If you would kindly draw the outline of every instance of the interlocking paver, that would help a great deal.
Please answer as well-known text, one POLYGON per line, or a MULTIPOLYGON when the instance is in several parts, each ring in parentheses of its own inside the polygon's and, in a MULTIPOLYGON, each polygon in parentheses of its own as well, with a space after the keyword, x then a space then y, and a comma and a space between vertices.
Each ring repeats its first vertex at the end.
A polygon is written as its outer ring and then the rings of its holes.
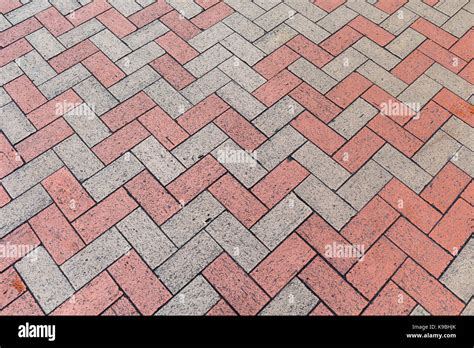
POLYGON ((268 255, 268 257, 257 266, 251 273, 252 278, 264 289, 272 296, 273 296, 287 284, 291 278, 301 270, 316 254, 299 236, 293 234, 268 255))
POLYGON ((72 297, 59 306, 51 315, 65 315, 68 313, 72 315, 98 315, 103 311, 122 295, 122 292, 110 276, 106 272, 102 272, 100 275, 74 294, 74 297, 72 297))
POLYGON ((52 174, 63 165, 57 155, 51 150, 49 150, 26 164, 4 178, 2 180, 2 185, 13 199, 17 197, 31 188, 47 177, 52 174))
POLYGON ((381 190, 384 186, 393 176, 374 161, 370 160, 354 175, 349 179, 346 182, 337 192, 339 196, 343 198, 348 202, 357 210, 362 209, 365 204, 369 202, 375 194, 381 190))
POLYGON ((26 248, 11 257, 0 257, 0 315, 458 315, 473 314, 472 236, 474 155, 472 19, 474 11, 473 1, 401 0, 107 0, 13 0, 0 3, 0 243, 26 248))
POLYGON ((319 300, 299 279, 295 278, 285 286, 285 287, 260 313, 260 315, 269 315, 273 316, 282 315, 291 315, 300 316, 307 315, 319 301, 319 300))
POLYGON ((72 286, 51 257, 41 245, 34 252, 29 254, 15 265, 16 269, 25 281, 27 285, 45 312, 49 313, 70 296, 74 293, 72 286))
POLYGON ((134 211, 116 225, 118 229, 141 256, 148 265, 153 269, 157 267, 177 250, 173 244, 153 221, 141 208, 134 210, 134 211))
POLYGON ((141 259, 137 252, 132 251, 122 257, 109 268, 109 272, 116 281, 143 315, 151 315, 160 307, 171 298, 171 294, 154 274, 141 259))
POLYGON ((119 233, 117 229, 113 227, 78 252, 61 266, 62 271, 76 290, 81 288, 106 268, 129 250, 130 246, 123 236, 119 233))
POLYGON ((206 228, 206 230, 219 244, 245 271, 249 272, 269 253, 268 249, 233 216, 228 212, 224 212, 210 224, 206 228))
POLYGON ((220 254, 222 250, 218 244, 205 232, 200 232, 174 254, 160 266, 155 271, 158 276, 172 293, 176 293, 191 280, 197 275, 211 262, 220 254))
POLYGON ((190 316, 203 315, 215 305, 219 301, 220 297, 219 295, 204 277, 198 275, 166 304, 155 314, 159 316, 174 315, 186 315, 190 316))

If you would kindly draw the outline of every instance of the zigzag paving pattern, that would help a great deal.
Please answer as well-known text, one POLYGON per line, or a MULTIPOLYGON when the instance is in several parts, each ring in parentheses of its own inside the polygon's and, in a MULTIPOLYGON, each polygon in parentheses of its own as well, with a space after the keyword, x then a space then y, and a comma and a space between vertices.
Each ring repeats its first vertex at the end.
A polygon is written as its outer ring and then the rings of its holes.
POLYGON ((473 207, 474 197, 473 68, 474 0, 311 0, 5 0, 0 5, 0 315, 474 315, 474 270, 473 207))

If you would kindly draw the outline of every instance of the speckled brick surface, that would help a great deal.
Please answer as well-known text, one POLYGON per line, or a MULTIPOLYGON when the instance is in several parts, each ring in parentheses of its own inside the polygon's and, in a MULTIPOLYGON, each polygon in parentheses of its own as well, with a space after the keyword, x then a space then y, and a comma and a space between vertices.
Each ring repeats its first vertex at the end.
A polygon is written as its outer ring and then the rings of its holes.
POLYGON ((30 1, 6 0, 0 4, 0 315, 419 315, 451 315, 472 314, 474 287, 473 259, 474 177, 473 56, 473 2, 410 0, 218 0, 30 1))

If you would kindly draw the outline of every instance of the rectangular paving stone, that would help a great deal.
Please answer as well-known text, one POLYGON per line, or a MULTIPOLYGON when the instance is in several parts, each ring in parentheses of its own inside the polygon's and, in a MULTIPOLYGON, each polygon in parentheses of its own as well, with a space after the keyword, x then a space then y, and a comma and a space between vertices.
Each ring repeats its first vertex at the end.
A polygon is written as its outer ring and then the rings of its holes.
MULTIPOLYGON (((432 79, 450 90, 455 93, 462 98, 466 100, 474 94, 474 89, 473 85, 444 67, 437 63, 434 63, 426 72, 425 74, 432 79)), ((429 88, 430 92, 438 91, 440 89, 432 87, 434 88, 429 88)))
POLYGON ((369 60, 357 69, 358 74, 359 73, 386 91, 390 94, 395 97, 399 95, 407 86, 404 82, 394 76, 375 63, 369 60))
POLYGON ((26 38, 31 45, 35 48, 44 59, 48 60, 53 57, 64 51, 65 47, 45 28, 42 28, 29 35, 26 38))
POLYGON ((357 50, 376 63, 387 70, 390 70, 397 65, 401 60, 371 40, 366 37, 364 37, 359 40, 352 46, 357 50))
POLYGON ((232 55, 228 50, 218 43, 183 66, 197 78, 201 77, 216 67, 223 62, 232 55))
POLYGON ((54 147, 55 152, 61 160, 80 182, 84 181, 100 170, 105 166, 102 163, 83 141, 75 134, 54 147))
POLYGON ((257 5, 250 0, 225 0, 226 4, 227 4, 233 8, 233 9, 241 14, 251 20, 253 20, 262 15, 265 11, 257 5))
POLYGON ((4 89, 5 88, 0 87, 0 106, 3 106, 7 104, 12 100, 10 96, 8 94, 4 89))
POLYGON ((474 129, 462 121, 458 117, 453 116, 443 125, 441 129, 453 138, 465 146, 474 151, 474 129))
POLYGON ((347 7, 355 11, 366 18, 375 23, 379 24, 388 17, 388 14, 374 6, 368 1, 362 2, 355 0, 348 0, 346 4, 347 7))
POLYGON ((390 15, 387 19, 382 22, 380 26, 392 34, 397 35, 401 33, 413 23, 419 16, 403 5, 399 10, 390 15))
POLYGON ((452 164, 453 163, 466 173, 472 177, 474 177, 474 152, 463 146, 451 159, 452 164))
POLYGON ((2 180, 2 184, 12 198, 15 198, 22 194, 37 184, 63 166, 62 162, 52 150, 50 150, 35 158, 4 178, 2 180))
POLYGON ((260 38, 255 42, 255 45, 264 52, 268 54, 272 53, 274 51, 290 40, 294 37, 298 35, 298 32, 293 29, 284 23, 283 23, 277 27, 260 38))
POLYGON ((396 149, 387 143, 374 155, 373 159, 389 172, 414 191, 419 194, 423 189, 432 179, 432 177, 422 169, 414 162, 401 153, 396 149))
POLYGON ((315 145, 308 141, 291 156, 296 160, 330 188, 334 190, 338 189, 350 176, 350 173, 315 145))
POLYGON ((189 19, 195 16, 201 12, 202 12, 202 8, 193 1, 191 0, 169 0, 166 2, 170 5, 183 15, 184 17, 189 19))
POLYGON ((127 1, 125 2, 121 0, 109 0, 108 2, 118 11, 124 16, 127 17, 141 10, 142 8, 137 2, 133 1, 127 1))
POLYGON ((428 316, 431 314, 425 310, 422 306, 419 305, 418 304, 410 314, 410 316, 428 316))
POLYGON ((270 171, 274 168, 303 144, 306 140, 302 135, 291 126, 287 125, 275 134, 258 148, 256 150, 258 162, 266 169, 270 171))
POLYGON ((168 114, 173 118, 177 119, 176 118, 192 107, 192 104, 187 100, 167 82, 163 79, 160 79, 145 90, 148 95, 168 114))
POLYGON ((52 199, 41 185, 36 185, 3 207, 1 208, 0 221, 0 238, 2 238, 9 233, 52 203, 52 199))
POLYGON ((322 70, 318 68, 305 59, 301 58, 289 66, 289 70, 323 94, 327 92, 334 86, 338 83, 338 82, 328 75, 322 70))
POLYGON ((423 17, 433 23, 439 26, 446 22, 449 17, 443 13, 439 11, 433 7, 421 1, 410 1, 404 5, 415 13, 423 17))
POLYGON ((159 74, 152 68, 147 65, 129 75, 118 82, 108 89, 121 103, 153 83, 160 78, 159 74))
POLYGON ((259 157, 257 152, 257 158, 253 157, 254 153, 248 153, 240 147, 231 139, 228 139, 212 152, 213 156, 233 175, 238 179, 238 181, 248 188, 252 187, 257 182, 268 173, 257 161, 259 157))
POLYGON ((258 5, 260 7, 268 11, 283 1, 281 0, 254 0, 254 3, 258 5))
POLYGON ((459 38, 463 36, 466 32, 472 28, 473 14, 462 9, 455 14, 455 15, 445 22, 441 29, 443 29, 459 38))
POLYGON ((116 225, 117 228, 121 233, 144 260, 148 264, 151 269, 155 269, 160 265, 178 249, 176 247, 145 212, 140 207, 130 214, 116 225))
POLYGON ((314 3, 297 0, 285 0, 285 3, 295 10, 303 15, 307 18, 314 22, 315 22, 327 15, 327 12, 320 8, 316 6, 313 6, 313 4, 314 3))
POLYGON ((229 255, 247 272, 250 272, 270 251, 249 231, 234 217, 228 212, 224 212, 206 227, 206 230, 229 255))
POLYGON ((326 65, 322 69, 325 73, 339 81, 341 81, 355 70, 365 62, 367 61, 367 57, 360 53, 356 50, 350 47, 343 52, 326 65))
POLYGON ((301 316, 308 315, 311 310, 319 303, 319 299, 297 278, 295 278, 290 282, 289 282, 259 314, 265 316, 278 316, 282 315, 287 316, 301 316))
POLYGON ((102 121, 87 104, 83 103, 73 109, 65 114, 64 118, 74 130, 89 147, 91 147, 97 144, 109 136, 111 133, 107 127, 102 121))
POLYGON ((84 248, 73 256, 62 265, 60 267, 62 271, 76 290, 81 288, 115 261, 130 250, 130 246, 123 236, 121 235, 115 227, 113 227, 98 237, 84 248))
POLYGON ((43 246, 39 246, 16 264, 15 267, 43 310, 48 314, 74 294, 74 290, 64 275, 43 246))
POLYGON ((242 37, 251 42, 253 42, 265 34, 265 31, 244 16, 238 12, 235 12, 229 16, 225 18, 223 22, 230 28, 241 35, 242 37))
MULTIPOLYGON (((138 4, 142 6, 142 7, 146 7, 154 3, 156 1, 152 0, 136 0, 138 4)), ((85 0, 87 1, 89 0, 85 0)))
POLYGON ((411 53, 427 38, 411 28, 407 28, 407 29, 389 43, 385 48, 395 55, 402 59, 407 57, 411 53))
POLYGON ((388 172, 375 162, 371 160, 366 164, 343 185, 336 193, 352 205, 356 210, 361 210, 388 182, 392 177, 388 172))
POLYGON ((89 71, 81 64, 77 64, 72 67, 59 74, 53 78, 45 82, 38 87, 39 89, 46 98, 51 99, 59 95, 68 89, 74 86, 78 83, 82 81, 91 75, 89 71))
POLYGON ((136 31, 126 36, 123 40, 128 46, 130 49, 135 50, 169 31, 169 29, 157 19, 136 31))
POLYGON ((316 211, 323 218, 338 231, 357 213, 354 209, 336 194, 327 187, 318 179, 314 176, 310 175, 295 189, 295 193, 316 211))
POLYGON ((117 66, 128 75, 136 71, 147 64, 151 62, 157 58, 165 54, 165 51, 153 41, 152 41, 117 61, 117 66))
POLYGON ((235 82, 238 84, 250 93, 257 89, 259 87, 267 81, 264 78, 244 62, 235 56, 233 56, 218 66, 221 71, 222 71, 235 82))
POLYGON ((192 201, 160 227, 163 231, 178 247, 182 246, 206 226, 224 210, 224 208, 209 192, 205 191, 192 201))
POLYGON ((277 6, 273 8, 266 12, 255 20, 253 22, 268 32, 273 29, 280 24, 287 20, 294 11, 286 5, 282 3, 277 6))
POLYGON ((472 298, 468 303, 465 308, 461 314, 463 316, 473 316, 474 314, 474 301, 472 298))
POLYGON ((75 45, 99 32, 105 28, 103 24, 95 18, 89 20, 59 36, 58 39, 67 49, 75 45))
POLYGON ((118 102, 98 80, 92 76, 91 76, 73 87, 73 89, 82 99, 85 102, 90 106, 92 106, 95 113, 100 116, 118 104, 118 102))
POLYGON ((181 94, 193 104, 196 105, 210 95, 218 90, 225 85, 230 81, 229 77, 228 77, 218 69, 214 69, 192 83, 181 91, 181 94))
POLYGON ((234 82, 230 82, 217 91, 217 95, 223 99, 227 103, 248 120, 250 121, 252 120, 266 109, 265 105, 264 105, 257 99, 249 93, 234 82))
POLYGON ((371 105, 361 98, 359 98, 343 111, 334 119, 329 123, 329 126, 347 139, 350 139, 374 117, 380 112, 375 108, 371 105))
POLYGON ((23 73, 16 62, 11 62, 0 68, 0 86, 2 86, 22 75, 23 73))
POLYGON ((57 74, 54 70, 37 51, 32 51, 27 54, 21 57, 16 59, 15 61, 35 85, 39 85, 56 76, 57 74))
POLYGON ((45 0, 37 0, 35 1, 22 2, 24 5, 16 9, 5 14, 5 17, 14 25, 23 21, 50 7, 49 1, 45 0))
POLYGON ((118 38, 109 30, 105 29, 94 35, 90 39, 102 52, 114 62, 131 52, 130 48, 129 48, 118 38))
POLYGON ((76 0, 50 0, 50 2, 61 14, 65 15, 81 7, 81 3, 76 0))
POLYGON ((311 209, 296 196, 292 193, 287 196, 276 205, 251 228, 251 230, 260 241, 271 250, 275 249, 279 244, 311 214, 311 209))
POLYGON ((3 14, 0 14, 0 30, 3 31, 11 27, 12 26, 8 20, 7 20, 3 14))
POLYGON ((185 167, 162 145, 152 136, 150 136, 132 149, 132 152, 163 185, 167 185, 169 183, 185 171, 185 167))
POLYGON ((203 128, 185 141, 172 150, 172 154, 182 163, 188 168, 195 164, 200 159, 210 152, 227 139, 227 136, 216 126, 212 123, 203 128))
POLYGON ((456 1, 440 2, 434 6, 439 11, 440 11, 449 16, 452 16, 458 12, 461 8, 465 7, 469 2, 468 0, 463 0, 459 1, 456 1))
POLYGON ((412 158, 423 169, 433 176, 435 176, 442 168, 455 154, 461 147, 461 145, 447 134, 441 130, 439 130, 424 144, 412 158))
POLYGON ((268 137, 269 137, 276 133, 288 123, 295 118, 304 110, 302 106, 295 101, 287 95, 268 109, 258 117, 251 122, 261 131, 268 137))
POLYGON ((100 201, 106 197, 118 188, 135 176, 144 169, 144 166, 139 162, 135 156, 128 152, 127 152, 113 162, 102 169, 83 183, 84 188, 85 188, 96 202, 100 201))
POLYGON ((418 103, 422 107, 427 104, 429 100, 441 90, 442 86, 438 83, 425 75, 422 75, 398 96, 398 99, 406 104, 409 103, 418 103))
POLYGON ((201 53, 213 46, 233 33, 231 29, 221 22, 220 22, 205 30, 198 34, 188 41, 190 45, 201 53))
POLYGON ((440 279, 440 281, 465 302, 468 302, 472 297, 474 293, 474 281, 472 276, 472 261, 474 257, 474 241, 472 237, 461 251, 454 261, 449 266, 440 279))
POLYGON ((357 16, 357 12, 354 11, 343 5, 342 5, 330 13, 322 19, 318 21, 318 25, 326 30, 331 33, 335 32, 341 28, 357 16))
POLYGON ((172 256, 161 265, 155 272, 168 289, 174 294, 180 290, 190 281, 194 278, 210 263, 221 253, 222 249, 206 232, 202 231, 195 236, 172 256))
POLYGON ((298 32, 306 37, 314 43, 318 44, 331 34, 298 12, 297 14, 288 19, 285 23, 298 32))
POLYGON ((221 42, 222 45, 229 50, 236 56, 242 60, 246 63, 251 66, 255 65, 257 62, 265 57, 265 54, 248 41, 238 34, 234 33, 222 41, 221 42))
POLYGON ((36 131, 34 127, 22 111, 18 108, 14 102, 11 102, 0 108, 0 128, 4 133, 11 143, 15 144, 17 143, 36 131))
POLYGON ((209 284, 205 278, 199 275, 184 288, 174 297, 160 309, 158 311, 155 315, 162 316, 174 316, 178 315, 183 316, 200 316, 206 313, 219 301, 220 297, 213 287, 209 284))

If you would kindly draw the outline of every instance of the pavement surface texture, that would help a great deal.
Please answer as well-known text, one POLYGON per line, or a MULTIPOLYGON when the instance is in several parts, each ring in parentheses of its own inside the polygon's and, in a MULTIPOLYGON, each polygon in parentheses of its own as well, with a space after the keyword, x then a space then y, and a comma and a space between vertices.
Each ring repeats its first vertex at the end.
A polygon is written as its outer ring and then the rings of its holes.
POLYGON ((0 315, 474 315, 474 269, 474 183, 473 81, 474 0, 101 0, 1 0, 0 13, 0 315))

